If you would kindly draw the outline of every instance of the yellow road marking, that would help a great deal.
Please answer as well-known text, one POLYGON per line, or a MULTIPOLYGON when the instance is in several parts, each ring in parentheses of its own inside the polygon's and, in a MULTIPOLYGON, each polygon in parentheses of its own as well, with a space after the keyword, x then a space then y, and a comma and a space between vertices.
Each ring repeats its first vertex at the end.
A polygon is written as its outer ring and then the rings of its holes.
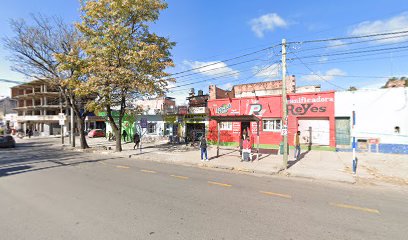
POLYGON ((330 205, 341 208, 345 208, 350 209, 362 211, 371 213, 380 214, 379 210, 375 209, 361 207, 352 205, 336 203, 330 203, 330 205))
POLYGON ((184 180, 189 179, 189 177, 176 175, 171 175, 169 176, 174 177, 179 179, 183 179, 184 180))
POLYGON ((156 173, 156 171, 146 170, 143 169, 139 171, 142 171, 140 172, 152 173, 156 173))
POLYGON ((284 198, 291 199, 292 197, 290 195, 278 193, 273 192, 261 191, 259 192, 267 195, 276 196, 284 198))
POLYGON ((233 185, 222 183, 210 181, 208 181, 209 184, 221 186, 226 187, 230 187, 233 185))
POLYGON ((115 167, 120 168, 127 169, 131 167, 118 165, 115 167))

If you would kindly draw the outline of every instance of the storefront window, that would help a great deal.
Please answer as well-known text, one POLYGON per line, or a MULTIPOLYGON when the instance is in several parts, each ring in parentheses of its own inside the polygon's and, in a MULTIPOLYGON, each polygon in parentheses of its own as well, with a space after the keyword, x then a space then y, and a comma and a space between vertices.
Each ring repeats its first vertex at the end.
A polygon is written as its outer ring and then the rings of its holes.
POLYGON ((263 122, 263 131, 279 131, 281 128, 281 119, 264 119, 263 122))
POLYGON ((156 123, 148 123, 148 134, 155 134, 156 132, 156 123))
POLYGON ((232 122, 221 122, 220 125, 220 130, 232 130, 232 122))

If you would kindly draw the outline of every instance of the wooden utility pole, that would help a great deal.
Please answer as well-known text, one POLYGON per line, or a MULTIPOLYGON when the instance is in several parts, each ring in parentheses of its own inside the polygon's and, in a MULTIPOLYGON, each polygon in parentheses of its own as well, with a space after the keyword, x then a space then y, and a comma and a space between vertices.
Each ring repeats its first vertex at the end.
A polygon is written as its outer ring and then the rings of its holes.
POLYGON ((283 169, 287 169, 288 159, 288 148, 287 127, 287 102, 286 81, 286 39, 282 39, 282 112, 283 110, 281 126, 282 128, 286 128, 286 131, 282 131, 283 139, 283 169))

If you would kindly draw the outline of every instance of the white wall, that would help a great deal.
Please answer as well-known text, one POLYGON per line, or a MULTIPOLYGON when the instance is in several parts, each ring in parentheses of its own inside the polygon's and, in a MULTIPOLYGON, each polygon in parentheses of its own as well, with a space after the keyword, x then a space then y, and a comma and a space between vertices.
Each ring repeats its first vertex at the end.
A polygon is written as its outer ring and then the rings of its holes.
POLYGON ((380 138, 380 143, 399 144, 408 144, 408 88, 390 88, 386 89, 365 90, 336 92, 335 95, 335 117, 350 117, 350 121, 352 121, 352 111, 355 110, 356 114, 356 123, 355 128, 351 130, 351 134, 354 135, 358 138, 380 138), (396 126, 400 126, 400 134, 393 133, 396 126))

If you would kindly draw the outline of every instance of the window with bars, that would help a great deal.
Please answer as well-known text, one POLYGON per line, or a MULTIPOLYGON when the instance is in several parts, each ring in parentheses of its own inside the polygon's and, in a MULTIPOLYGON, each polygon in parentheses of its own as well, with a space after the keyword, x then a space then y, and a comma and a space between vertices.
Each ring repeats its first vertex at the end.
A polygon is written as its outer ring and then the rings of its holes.
POLYGON ((220 130, 232 130, 232 122, 221 122, 220 125, 220 130))
POLYGON ((263 119, 263 131, 280 131, 281 129, 281 119, 263 119))
POLYGON ((148 129, 147 127, 148 133, 149 134, 155 134, 156 132, 156 125, 158 124, 154 123, 148 123, 148 129))

